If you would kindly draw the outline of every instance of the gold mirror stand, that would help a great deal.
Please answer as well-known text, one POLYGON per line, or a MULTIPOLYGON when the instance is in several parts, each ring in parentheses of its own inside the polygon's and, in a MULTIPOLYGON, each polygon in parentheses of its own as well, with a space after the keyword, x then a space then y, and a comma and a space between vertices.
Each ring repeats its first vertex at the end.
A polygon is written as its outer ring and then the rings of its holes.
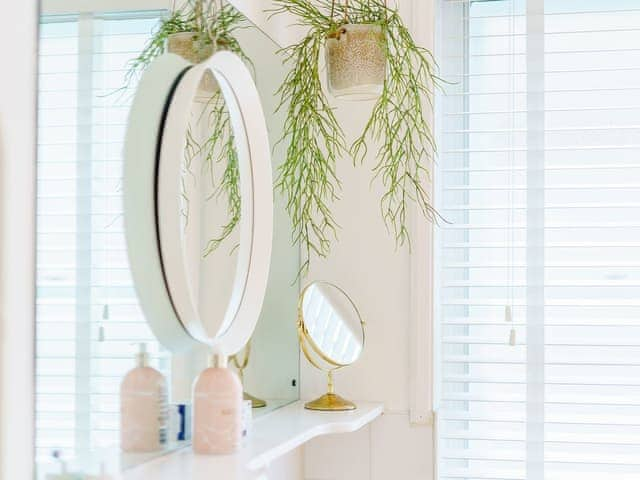
MULTIPOLYGON (((235 367, 238 371, 238 375, 244 390, 244 371, 248 364, 251 350, 250 341, 249 341, 246 346, 244 350, 244 356, 241 362, 238 359, 238 354, 232 356, 231 359, 235 367)), ((258 398, 250 394, 243 390, 243 399, 251 401, 252 408, 262 408, 267 405, 266 401, 258 398)))
MULTIPOLYGON (((327 393, 316 399, 305 403, 305 409, 319 411, 347 411, 357 409, 356 405, 352 402, 343 398, 335 393, 333 375, 334 370, 341 368, 343 366, 337 366, 334 368, 327 370, 321 366, 311 354, 309 350, 310 347, 306 340, 307 339, 304 325, 301 316, 298 321, 298 335, 301 348, 305 356, 312 365, 320 370, 327 372, 327 393)), ((324 359, 327 363, 331 364, 330 359, 320 352, 314 349, 319 356, 324 359)))
POLYGON ((306 403, 305 408, 310 410, 325 411, 342 411, 355 410, 357 406, 352 402, 343 398, 335 393, 334 389, 333 374, 333 370, 329 370, 327 373, 328 377, 328 382, 327 393, 315 400, 306 403))
MULTIPOLYGON (((311 284, 304 288, 300 296, 298 306, 297 330, 300 347, 308 361, 316 368, 327 373, 328 380, 327 393, 316 399, 306 403, 305 408, 310 410, 336 412, 339 411, 348 411, 355 410, 357 407, 354 403, 340 396, 335 394, 333 372, 350 365, 352 363, 341 363, 329 357, 329 355, 323 352, 314 341, 307 328, 305 321, 303 309, 304 298, 305 294, 314 284, 311 284)), ((364 322, 361 317, 356 306, 347 294, 341 289, 335 285, 324 282, 316 282, 326 284, 342 293, 351 303, 360 323, 362 330, 362 349, 364 346, 364 322)))

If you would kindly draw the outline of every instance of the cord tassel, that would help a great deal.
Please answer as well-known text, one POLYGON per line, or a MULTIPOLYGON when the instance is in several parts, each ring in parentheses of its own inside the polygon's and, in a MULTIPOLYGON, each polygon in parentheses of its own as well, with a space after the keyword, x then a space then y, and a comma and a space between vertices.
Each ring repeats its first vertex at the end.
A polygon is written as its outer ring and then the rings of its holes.
MULTIPOLYGON (((102 320, 104 321, 109 319, 110 317, 109 305, 104 303, 102 315, 102 320)), ((105 329, 102 323, 99 327, 98 334, 98 341, 100 342, 104 342, 105 340, 105 329)))
MULTIPOLYGON (((509 323, 513 323, 512 309, 510 305, 506 305, 504 313, 505 317, 505 322, 509 323)), ((510 331, 509 338, 509 345, 511 346, 515 346, 516 344, 516 331, 514 327, 512 326, 510 331)))

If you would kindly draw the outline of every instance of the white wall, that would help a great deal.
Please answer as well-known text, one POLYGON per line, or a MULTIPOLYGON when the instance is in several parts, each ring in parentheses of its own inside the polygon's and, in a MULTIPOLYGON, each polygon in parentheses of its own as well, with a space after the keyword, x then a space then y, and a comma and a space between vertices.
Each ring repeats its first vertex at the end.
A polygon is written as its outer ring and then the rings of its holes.
MULTIPOLYGON (((429 426, 411 426, 409 419, 410 395, 410 367, 409 363, 411 263, 412 258, 406 248, 397 250, 382 221, 379 208, 380 184, 370 188, 371 169, 374 161, 371 155, 363 166, 353 167, 348 159, 338 166, 339 177, 343 180, 342 200, 334 207, 337 222, 342 226, 339 243, 334 245, 330 258, 313 265, 308 280, 325 279, 341 285, 356 301, 367 324, 367 342, 362 359, 356 365, 336 374, 337 392, 351 399, 382 401, 387 409, 385 415, 370 426, 354 434, 320 438, 305 446, 305 479, 310 480, 427 480, 433 477, 432 430, 429 426)), ((432 47, 434 21, 433 0, 400 0, 401 11, 425 46, 432 47), (413 1, 421 3, 417 9, 413 1)), ((363 104, 338 104, 338 115, 350 136, 355 136, 361 129, 371 106, 363 104)), ((302 398, 311 398, 323 392, 325 380, 322 374, 309 366, 308 362, 302 360, 302 398)))
POLYGON ((3 64, 0 82, 0 325, 0 480, 32 478, 33 425, 32 388, 33 357, 34 253, 34 221, 35 115, 36 77, 37 1, 3 2, 2 18, 8 19, 0 30, 0 54, 3 64))

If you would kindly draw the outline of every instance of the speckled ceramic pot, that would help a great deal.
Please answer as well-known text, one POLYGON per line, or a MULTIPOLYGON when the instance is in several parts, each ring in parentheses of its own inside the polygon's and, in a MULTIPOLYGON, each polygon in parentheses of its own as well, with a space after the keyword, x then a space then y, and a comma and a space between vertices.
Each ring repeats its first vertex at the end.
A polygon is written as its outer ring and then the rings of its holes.
POLYGON ((186 60, 194 64, 200 63, 212 56, 215 51, 214 44, 209 40, 202 39, 202 35, 196 32, 182 32, 169 35, 167 41, 167 48, 168 52, 180 55, 186 60))
POLYGON ((329 90, 335 97, 347 100, 368 100, 375 99, 381 94, 386 76, 387 62, 385 52, 385 37, 381 27, 374 24, 346 24, 335 34, 328 37, 325 46, 326 62, 329 90))
MULTIPOLYGON (((167 52, 179 55, 191 63, 198 64, 211 57, 216 51, 215 44, 208 40, 202 39, 202 35, 196 32, 182 32, 169 35, 167 41, 167 52)), ((217 85, 212 75, 208 72, 203 78, 199 88, 199 93, 203 95, 211 94, 217 89, 217 85)))

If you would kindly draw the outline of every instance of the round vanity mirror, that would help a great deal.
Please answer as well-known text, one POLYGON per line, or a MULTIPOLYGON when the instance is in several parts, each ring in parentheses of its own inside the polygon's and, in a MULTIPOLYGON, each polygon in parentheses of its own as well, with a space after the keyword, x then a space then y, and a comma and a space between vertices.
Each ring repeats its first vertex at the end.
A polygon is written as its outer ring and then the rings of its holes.
MULTIPOLYGON (((187 66, 173 54, 161 57, 155 62, 172 66, 171 72, 149 68, 145 75, 152 91, 157 83, 170 84, 170 90, 165 96, 163 114, 154 152, 155 160, 134 158, 132 153, 141 149, 133 145, 138 139, 130 132, 127 138, 126 163, 134 171, 133 162, 154 163, 153 209, 144 211, 137 205, 126 211, 128 245, 140 244, 138 221, 154 217, 155 236, 152 240, 145 232, 146 250, 141 245, 129 250, 131 265, 142 306, 154 332, 164 346, 174 351, 198 344, 215 345, 230 355, 242 349, 252 335, 261 310, 267 283, 271 256, 273 211, 271 159, 265 119, 259 97, 249 70, 237 56, 228 52, 219 52, 199 65, 187 66), (233 154, 215 159, 210 156, 211 149, 203 148, 215 132, 229 138, 233 154), (205 97, 200 87, 203 77, 214 77, 218 89, 214 93, 220 101, 214 101, 209 91, 205 97), (225 182, 233 183, 235 228, 227 232, 231 213, 225 182), (215 108, 226 108, 228 121, 222 126, 211 122, 215 108), (161 279, 148 270, 149 258, 160 261, 161 279), (173 82, 166 81, 172 72, 175 76, 173 82), (229 169, 229 157, 234 162, 229 169), (183 65, 178 72, 175 65, 183 65)), ((138 185, 130 178, 125 186, 125 201, 138 185)), ((150 97, 149 92, 137 92, 138 97, 150 97)), ((134 126, 129 129, 145 130, 145 126, 134 126)), ((131 125, 136 115, 134 102, 131 125)))
POLYGON ((301 348, 312 365, 328 373, 328 392, 321 397, 304 405, 307 409, 332 411, 351 410, 356 408, 355 404, 334 393, 333 376, 334 371, 352 364, 361 356, 365 340, 364 323, 354 302, 342 289, 328 282, 314 282, 303 290, 300 297, 298 316, 298 329, 301 348))

